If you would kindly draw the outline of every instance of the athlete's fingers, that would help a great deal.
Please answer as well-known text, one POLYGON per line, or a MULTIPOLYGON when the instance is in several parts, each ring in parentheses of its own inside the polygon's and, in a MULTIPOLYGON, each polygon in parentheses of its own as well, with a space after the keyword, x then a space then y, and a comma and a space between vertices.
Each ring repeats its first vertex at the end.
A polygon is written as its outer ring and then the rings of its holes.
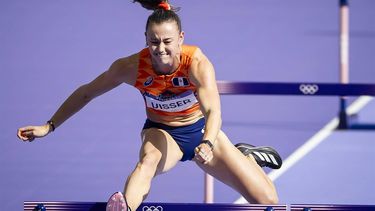
POLYGON ((30 141, 30 142, 34 140, 36 138, 33 136, 26 136, 28 137, 23 137, 20 139, 24 142, 30 141))
POLYGON ((200 158, 197 154, 195 157, 195 161, 200 163, 204 162, 202 160, 202 158, 200 158))
POLYGON ((199 153, 197 156, 198 159, 197 160, 204 164, 205 164, 209 163, 212 159, 213 157, 213 153, 211 152, 212 153, 205 154, 199 153))
POLYGON ((195 150, 195 155, 197 155, 202 158, 204 157, 205 153, 203 150, 198 147, 196 147, 195 150))
POLYGON ((25 127, 19 128, 20 131, 30 131, 34 129, 34 127, 32 126, 27 126, 25 127))
POLYGON ((207 147, 209 148, 197 148, 199 149, 195 152, 206 154, 206 155, 211 154, 213 153, 211 149, 212 148, 207 147))
POLYGON ((213 153, 213 152, 209 150, 207 151, 200 151, 199 153, 204 156, 212 155, 213 153))
POLYGON ((201 154, 200 153, 196 153, 195 156, 196 161, 201 162, 199 163, 204 163, 205 161, 205 160, 201 154))
POLYGON ((31 137, 30 138, 29 136, 28 141, 31 142, 35 140, 35 137, 33 136, 31 137))
POLYGON ((195 153, 195 157, 197 161, 201 163, 206 164, 211 161, 213 157, 213 153, 211 148, 206 144, 202 143, 194 149, 195 153))
POLYGON ((208 164, 213 158, 213 156, 207 156, 205 159, 204 164, 208 164))
POLYGON ((24 136, 23 138, 22 133, 20 129, 18 129, 17 133, 17 137, 22 140, 24 139, 24 136))
POLYGON ((207 160, 208 156, 209 158, 209 153, 205 153, 201 151, 199 154, 200 156, 201 157, 205 160, 207 160))
POLYGON ((18 137, 19 138, 24 141, 28 139, 28 138, 24 131, 18 131, 17 135, 18 137))
POLYGON ((27 138, 25 134, 25 132, 33 131, 33 127, 29 126, 21 128, 19 128, 17 132, 18 139, 19 138, 23 140, 25 140, 27 138))
POLYGON ((24 136, 29 136, 34 135, 34 132, 32 131, 25 131, 21 133, 23 137, 24 136))
POLYGON ((198 151, 200 152, 198 154, 202 157, 206 156, 204 155, 206 154, 202 151, 198 151))
POLYGON ((27 137, 27 140, 31 141, 35 139, 35 133, 34 135, 33 131, 29 131, 31 132, 26 132, 25 131, 24 136, 27 137))
POLYGON ((200 145, 196 147, 195 152, 198 153, 202 152, 204 154, 208 154, 213 151, 212 150, 207 144, 202 143, 201 145, 200 143, 200 145))
POLYGON ((25 137, 24 141, 30 141, 30 142, 34 140, 35 138, 35 136, 34 131, 24 131, 23 133, 22 131, 22 136, 25 137))

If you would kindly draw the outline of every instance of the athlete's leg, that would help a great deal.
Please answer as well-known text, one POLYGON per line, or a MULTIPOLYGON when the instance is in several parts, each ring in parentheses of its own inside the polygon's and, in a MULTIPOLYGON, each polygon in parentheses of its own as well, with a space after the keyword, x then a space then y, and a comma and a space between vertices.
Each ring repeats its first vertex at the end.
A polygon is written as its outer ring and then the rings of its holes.
POLYGON ((252 203, 273 204, 278 203, 278 197, 274 186, 272 182, 256 162, 254 158, 250 159, 246 157, 232 144, 224 133, 221 130, 218 135, 217 139, 214 143, 213 158, 208 164, 204 164, 197 161, 196 162, 203 170, 239 192, 248 202, 252 203))
POLYGON ((144 129, 142 133, 143 144, 141 148, 139 161, 134 170, 128 178, 124 190, 125 196, 129 206, 133 211, 137 209, 137 208, 146 197, 149 192, 152 178, 157 175, 167 171, 176 165, 178 161, 182 158, 183 154, 178 145, 168 133, 163 130, 154 128, 144 129))

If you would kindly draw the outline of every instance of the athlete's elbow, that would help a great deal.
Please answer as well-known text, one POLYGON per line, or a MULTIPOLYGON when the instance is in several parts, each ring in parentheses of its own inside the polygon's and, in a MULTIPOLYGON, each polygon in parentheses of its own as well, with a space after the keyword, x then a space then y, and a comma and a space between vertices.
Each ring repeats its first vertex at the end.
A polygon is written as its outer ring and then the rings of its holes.
POLYGON ((209 117, 215 119, 215 121, 219 122, 221 124, 222 119, 221 118, 221 111, 219 110, 210 110, 206 113, 207 114, 205 115, 207 119, 209 117))
POLYGON ((216 111, 215 111, 213 115, 215 116, 215 118, 221 128, 222 120, 221 116, 221 112, 222 111, 218 110, 216 111))
POLYGON ((86 103, 90 102, 94 97, 88 90, 87 85, 83 85, 77 89, 76 92, 79 97, 81 100, 82 101, 86 103))

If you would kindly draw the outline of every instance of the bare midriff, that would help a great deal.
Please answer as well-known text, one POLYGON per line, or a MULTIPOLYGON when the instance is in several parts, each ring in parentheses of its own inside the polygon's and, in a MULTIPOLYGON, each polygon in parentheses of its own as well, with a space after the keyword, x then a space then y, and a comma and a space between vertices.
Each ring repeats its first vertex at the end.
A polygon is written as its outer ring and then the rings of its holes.
POLYGON ((174 115, 162 115, 155 113, 151 110, 147 109, 147 111, 146 111, 148 119, 154 122, 160 123, 171 126, 181 126, 190 125, 194 123, 203 117, 201 110, 197 110, 189 114, 186 114, 182 116, 174 115))

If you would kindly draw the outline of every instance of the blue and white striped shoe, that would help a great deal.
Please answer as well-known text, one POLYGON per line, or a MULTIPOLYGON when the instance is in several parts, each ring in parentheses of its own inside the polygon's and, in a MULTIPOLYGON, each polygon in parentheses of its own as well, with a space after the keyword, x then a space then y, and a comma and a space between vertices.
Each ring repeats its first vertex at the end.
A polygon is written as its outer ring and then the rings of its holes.
POLYGON ((246 156, 248 156, 252 155, 255 159, 258 165, 262 167, 268 167, 273 169, 277 169, 281 168, 282 164, 282 159, 275 149, 271 148, 272 147, 264 146, 256 147, 252 145, 244 143, 239 143, 234 146, 246 156))

